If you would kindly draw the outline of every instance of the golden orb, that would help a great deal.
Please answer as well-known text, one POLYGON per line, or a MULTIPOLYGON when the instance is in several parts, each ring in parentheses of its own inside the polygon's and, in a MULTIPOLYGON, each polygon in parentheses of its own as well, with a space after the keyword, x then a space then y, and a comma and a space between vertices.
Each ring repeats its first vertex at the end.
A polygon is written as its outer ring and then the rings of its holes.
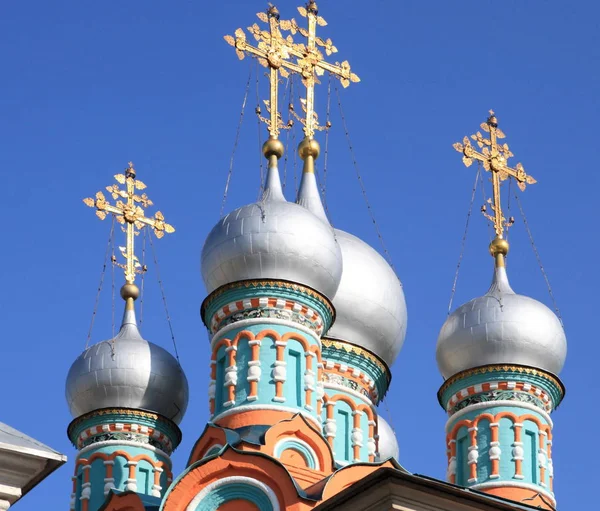
POLYGON ((262 151, 264 156, 268 159, 269 157, 275 155, 279 160, 283 156, 284 152, 284 146, 282 142, 278 139, 274 138, 269 138, 263 145, 262 151))
POLYGON ((490 244, 489 248, 490 254, 494 257, 500 254, 504 256, 508 255, 509 249, 509 243, 504 239, 496 237, 490 244))
POLYGON ((299 155, 302 160, 306 160, 308 156, 312 156, 315 160, 319 156, 320 152, 320 146, 318 142, 314 139, 304 138, 299 145, 298 150, 299 155))
POLYGON ((140 291, 138 287, 134 284, 130 283, 125 283, 127 284, 123 285, 120 291, 121 297, 125 300, 131 297, 134 301, 139 297, 140 291))

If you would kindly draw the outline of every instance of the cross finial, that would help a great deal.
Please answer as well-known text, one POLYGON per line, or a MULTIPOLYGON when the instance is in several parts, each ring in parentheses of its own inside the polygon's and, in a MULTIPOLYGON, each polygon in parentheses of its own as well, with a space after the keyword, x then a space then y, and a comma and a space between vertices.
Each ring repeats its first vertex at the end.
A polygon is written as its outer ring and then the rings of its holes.
MULTIPOLYGON (((101 191, 97 192, 94 198, 86 198, 82 201, 88 206, 96 209, 96 215, 102 220, 106 218, 108 214, 113 214, 118 222, 123 225, 122 229, 126 234, 126 246, 120 248, 126 264, 121 264, 113 260, 114 264, 124 269, 126 285, 133 285, 136 273, 142 273, 146 270, 140 264, 134 252, 134 241, 140 230, 146 226, 150 226, 158 238, 162 238, 165 233, 171 233, 176 230, 164 221, 164 217, 160 210, 156 212, 153 218, 146 217, 144 209, 154 204, 145 193, 137 194, 136 190, 144 190, 147 186, 142 182, 136 179, 136 174, 133 163, 129 162, 124 174, 118 174, 114 176, 117 183, 105 188, 116 202, 112 206, 101 191), (120 190, 119 184, 125 185, 126 189, 120 190)), ((136 286, 130 287, 130 291, 136 286)))
POLYGON ((326 27, 327 23, 324 18, 318 15, 318 9, 315 0, 310 0, 305 7, 298 7, 299 14, 308 19, 308 30, 300 27, 293 21, 292 33, 298 32, 306 38, 306 44, 294 44, 290 49, 290 54, 296 57, 303 83, 306 88, 306 98, 301 102, 305 115, 304 120, 295 114, 304 126, 305 137, 312 139, 316 130, 328 129, 328 127, 319 127, 318 118, 315 111, 315 85, 320 83, 318 77, 327 72, 340 79, 342 86, 346 88, 353 82, 360 82, 359 77, 351 71, 348 61, 332 64, 326 61, 321 50, 328 56, 337 53, 338 49, 333 44, 331 39, 324 40, 316 35, 317 25, 326 27))
POLYGON ((535 184, 536 180, 531 176, 527 175, 522 164, 518 163, 514 168, 510 167, 507 162, 510 157, 514 156, 507 143, 499 144, 498 140, 506 137, 498 127, 498 121, 494 111, 490 110, 488 120, 480 125, 482 130, 490 134, 490 138, 485 138, 480 131, 470 136, 482 151, 480 152, 473 148, 469 139, 465 136, 462 143, 456 143, 452 146, 463 155, 463 163, 468 167, 476 160, 482 163, 485 170, 492 173, 493 199, 488 199, 493 215, 488 214, 485 204, 482 208, 483 215, 494 223, 496 238, 491 244, 490 249, 498 264, 503 263, 503 258, 508 252, 508 243, 503 239, 504 232, 515 220, 511 218, 507 221, 504 216, 501 205, 500 187, 502 182, 510 178, 515 179, 521 191, 525 190, 527 184, 535 184))
POLYGON ((269 31, 261 30, 260 26, 255 23, 248 28, 248 32, 252 35, 257 42, 257 47, 247 42, 245 32, 239 27, 235 32, 235 37, 228 35, 224 37, 227 42, 236 49, 236 54, 241 61, 246 54, 256 57, 261 65, 270 69, 269 79, 270 83, 270 99, 264 103, 269 114, 269 118, 261 117, 259 107, 257 113, 260 119, 267 124, 269 134, 271 139, 277 139, 280 129, 286 129, 281 117, 278 107, 278 96, 279 76, 288 77, 289 71, 298 72, 298 67, 287 60, 290 58, 289 47, 293 44, 291 36, 284 38, 280 30, 290 30, 292 26, 291 21, 281 20, 279 10, 273 4, 269 3, 269 7, 264 12, 256 13, 259 20, 269 25, 269 31))

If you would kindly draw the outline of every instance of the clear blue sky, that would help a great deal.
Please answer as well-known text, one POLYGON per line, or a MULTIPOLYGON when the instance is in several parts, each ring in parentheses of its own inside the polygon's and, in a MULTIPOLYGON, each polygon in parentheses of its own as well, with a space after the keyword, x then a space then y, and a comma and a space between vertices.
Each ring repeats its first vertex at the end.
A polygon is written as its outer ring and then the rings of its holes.
MULTIPOLYGON (((201 244, 218 216, 249 65, 239 61, 221 36, 252 24, 265 2, 242 0, 222 2, 136 0, 116 2, 22 0, 2 3, 0 18, 0 167, 2 174, 2 287, 0 313, 3 319, 2 376, 4 387, 0 419, 69 455, 69 462, 18 505, 17 509, 67 509, 75 454, 64 432, 71 419, 64 398, 64 381, 71 363, 84 348, 110 223, 99 221, 80 200, 103 188, 132 159, 153 200, 178 232, 156 243, 180 356, 190 382, 191 401, 183 426, 184 441, 174 458, 176 473, 183 469, 188 453, 207 421, 208 340, 198 312, 205 293, 198 270, 201 244)), ((412 471, 445 478, 444 415, 435 398, 441 380, 435 364, 435 340, 445 318, 476 167, 465 169, 450 144, 477 130, 490 108, 495 109, 515 156, 539 182, 520 195, 565 322, 570 351, 562 377, 568 390, 564 403, 554 415, 556 492, 561 510, 575 510, 586 494, 576 487, 595 471, 593 439, 587 433, 598 420, 597 403, 597 310, 598 197, 597 144, 600 80, 600 10, 595 2, 456 2, 321 0, 319 9, 331 24, 321 31, 339 47, 339 60, 349 59, 362 81, 341 93, 356 154, 376 217, 405 288, 410 319, 405 346, 393 370, 393 383, 387 399, 401 447, 401 463, 412 471)), ((337 110, 333 102, 328 171, 328 200, 333 223, 377 246, 378 241, 362 199, 337 110)), ((260 183, 253 81, 226 209, 254 201, 260 183)), ((454 305, 486 292, 491 275, 486 223, 477 212, 482 200, 478 193, 454 305)), ((514 225, 509 273, 514 289, 550 304, 547 291, 513 200, 514 225)), ((171 344, 153 268, 149 267, 143 330, 145 337, 168 348, 171 344)), ((109 272, 93 336, 95 342, 111 337, 111 281, 109 272)), ((279 2, 283 17, 294 17, 297 2, 279 2)), ((288 198, 293 190, 292 160, 287 169, 288 198)), ((322 118, 326 87, 318 91, 322 118)))

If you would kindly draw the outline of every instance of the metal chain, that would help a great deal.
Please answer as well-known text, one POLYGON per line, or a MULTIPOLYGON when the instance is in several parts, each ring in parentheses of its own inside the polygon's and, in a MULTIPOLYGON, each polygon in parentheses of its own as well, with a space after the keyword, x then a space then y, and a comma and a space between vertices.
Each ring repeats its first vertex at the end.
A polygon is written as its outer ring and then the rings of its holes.
MULTIPOLYGON (((486 207, 487 209, 487 200, 485 192, 485 182, 484 184, 485 178, 484 180, 483 175, 481 172, 482 164, 479 160, 478 165, 478 172, 482 174, 481 183, 481 188, 483 200, 483 206, 481 207, 486 207)), ((486 218, 486 222, 488 227, 488 231, 489 241, 491 243, 493 237, 492 232, 492 227, 491 223, 487 217, 483 217, 486 218)))
POLYGON ((377 223, 371 206, 367 194, 363 180, 361 176, 348 130, 339 92, 337 84, 335 88, 343 127, 353 162, 355 170, 365 203, 376 232, 385 255, 388 262, 394 271, 395 273, 395 268, 391 257, 377 223))
MULTIPOLYGON (((292 120, 291 110, 288 107, 288 115, 287 124, 290 128, 286 130, 286 137, 284 157, 283 180, 282 187, 282 191, 285 192, 287 177, 287 168, 289 148, 290 132, 295 131, 291 129, 290 123, 292 120)), ((287 103, 286 102, 286 96, 287 98, 288 104, 291 103, 293 96, 293 74, 288 78, 284 94, 283 104, 287 103)))
POLYGON ((111 227, 107 243, 102 270, 95 300, 94 306, 87 337, 85 348, 88 349, 91 338, 94 324, 97 313, 99 301, 100 296, 103 285, 110 249, 113 240, 114 228, 114 215, 112 218, 111 227))
POLYGON ((250 69, 247 82, 245 87, 245 91, 240 114, 239 122, 237 128, 232 152, 230 160, 230 164, 225 186, 220 212, 220 216, 222 219, 225 206, 233 170, 234 160, 235 153, 238 145, 242 123, 243 123, 244 115, 248 96, 252 73, 252 68, 250 65, 250 69))
POLYGON ((508 191, 507 212, 508 220, 506 232, 505 237, 506 241, 509 242, 510 226, 512 225, 510 222, 511 205, 512 185, 513 179, 509 179, 508 186, 508 191))
POLYGON ((393 422, 391 411, 388 404, 387 399, 384 398, 383 402, 386 410, 386 414, 387 416, 386 418, 388 423, 390 427, 396 436, 396 431, 393 422))
MULTIPOLYGON (((115 356, 114 350, 115 338, 115 267, 116 257, 114 251, 114 241, 113 239, 112 248, 111 262, 112 278, 112 314, 111 312, 112 318, 112 337, 111 344, 113 351, 112 356, 115 356)), ((113 217, 114 220, 114 214, 113 217)))
POLYGON ((143 321, 144 303, 144 299, 145 267, 146 269, 145 260, 146 244, 147 232, 147 228, 143 228, 142 245, 142 262, 141 260, 142 267, 141 280, 140 303, 140 315, 139 324, 141 328, 143 321))
POLYGON ((322 200, 326 214, 329 218, 330 215, 327 202, 326 193, 327 181, 328 153, 329 137, 330 115, 331 93, 331 84, 332 76, 330 73, 328 82, 327 99, 326 121, 325 138, 324 164, 323 173, 323 178, 321 181, 321 192, 322 200))
POLYGON ((256 109, 255 111, 257 115, 258 141, 259 167, 260 165, 260 183, 257 200, 260 200, 263 192, 264 182, 263 156, 262 151, 262 134, 260 114, 260 107, 259 84, 259 63, 257 59, 256 61, 256 109))
POLYGON ((481 177, 481 169, 479 168, 476 174, 475 181, 473 186, 471 198, 465 224, 465 227, 461 243, 461 247, 454 278, 448 309, 448 315, 450 315, 456 290, 460 267, 464 254, 469 225, 472 213, 478 182, 481 177))
POLYGON ((170 332, 172 340, 177 361, 181 366, 176 343, 174 333, 172 326, 170 315, 168 310, 166 298, 162 281, 160 274, 159 266, 152 238, 153 237, 149 235, 150 244, 153 256, 153 258, 156 270, 157 278, 165 310, 165 312, 170 332))
POLYGON ((561 324, 564 328, 562 317, 553 293, 549 279, 545 270, 542 263, 541 258, 538 251, 536 246, 526 217, 520 200, 518 194, 515 192, 514 196, 516 200, 532 247, 535 255, 542 274, 547 286, 548 291, 554 307, 554 309, 561 324))

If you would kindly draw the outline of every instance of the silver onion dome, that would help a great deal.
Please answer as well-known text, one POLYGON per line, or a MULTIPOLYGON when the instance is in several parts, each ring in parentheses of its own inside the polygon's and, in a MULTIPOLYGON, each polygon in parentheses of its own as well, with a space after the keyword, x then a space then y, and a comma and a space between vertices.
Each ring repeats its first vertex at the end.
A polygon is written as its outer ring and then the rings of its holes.
POLYGON ((407 317, 406 303, 402 286, 393 269, 377 251, 360 239, 346 232, 336 229, 336 236, 342 252, 343 264, 343 273, 338 291, 333 301, 336 312, 336 320, 326 335, 332 338, 344 340, 367 349, 382 359, 391 367, 402 347, 406 335, 407 317))
POLYGON ((517 294, 511 289, 505 267, 496 267, 490 290, 484 296, 473 300, 460 307, 448 317, 440 332, 437 343, 436 357, 439 369, 445 379, 465 370, 480 366, 496 364, 512 364, 532 366, 558 375, 564 365, 567 350, 565 333, 556 315, 545 305, 529 297, 517 294))
POLYGON ((314 289, 331 299, 335 296, 342 274, 342 256, 331 226, 300 205, 286 201, 281 190, 281 185, 276 160, 269 167, 264 195, 259 202, 240 207, 220 220, 208 235, 202 251, 201 268, 203 279, 208 293, 228 283, 252 279, 277 279, 291 281, 314 289))
POLYGON ((380 416, 377 417, 378 423, 378 433, 379 438, 378 443, 378 452, 376 456, 376 462, 383 461, 393 457, 397 462, 399 459, 399 446, 398 441, 394 432, 390 425, 380 416))
POLYGON ((137 327, 133 303, 125 312, 121 328, 114 341, 104 341, 96 344, 85 350, 73 363, 68 374, 66 385, 66 397, 71 414, 76 418, 92 411, 108 407, 139 409, 154 412, 179 424, 185 413, 188 403, 188 383, 185 375, 176 359, 164 349, 143 339, 137 327))

